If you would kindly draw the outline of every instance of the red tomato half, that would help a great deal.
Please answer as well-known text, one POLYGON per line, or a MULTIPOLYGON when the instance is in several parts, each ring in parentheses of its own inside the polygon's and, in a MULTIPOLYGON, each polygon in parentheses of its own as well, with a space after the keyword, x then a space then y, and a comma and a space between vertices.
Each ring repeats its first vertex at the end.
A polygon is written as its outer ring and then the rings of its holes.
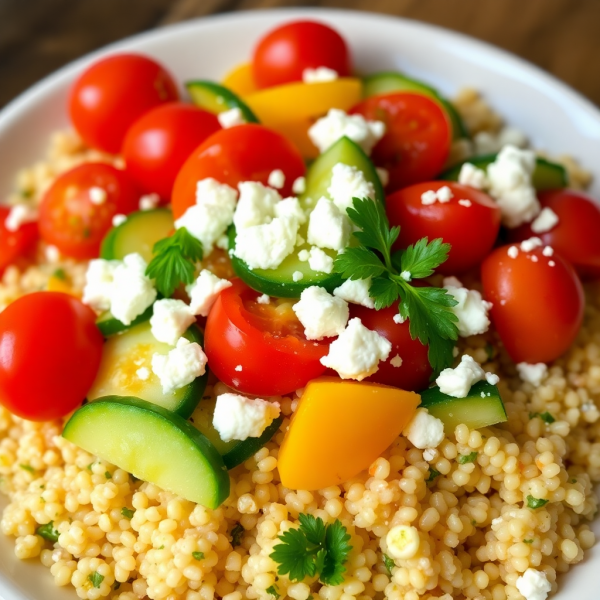
POLYGON ((600 278, 600 205, 591 197, 581 192, 566 189, 542 192, 537 195, 543 208, 548 207, 557 215, 559 221, 555 227, 545 233, 534 233, 531 229, 531 225, 527 224, 509 232, 510 239, 514 241, 521 241, 534 236, 540 237, 545 244, 551 246, 570 262, 576 269, 581 277, 588 278, 600 278))
POLYGON ((10 208, 6 206, 0 206, 0 276, 7 267, 32 249, 39 237, 38 222, 32 222, 24 223, 15 231, 11 231, 7 229, 5 223, 7 218, 10 213, 10 208))
POLYGON ((132 178, 143 191, 149 193, 153 192, 158 194, 165 200, 169 200, 176 177, 183 164, 194 149, 207 138, 221 128, 217 118, 214 114, 184 103, 170 103, 153 109, 138 119, 128 131, 123 146, 123 154, 126 164, 126 169, 132 178))
POLYGON ((233 279, 233 286, 222 291, 209 314, 205 331, 205 350, 211 369, 218 378, 228 385, 245 393, 268 396, 290 393, 304 386, 311 380, 323 374, 326 369, 319 360, 328 353, 328 343, 319 343, 305 340, 302 326, 296 318, 290 306, 262 305, 255 301, 260 294, 250 289, 240 279, 233 279))
POLYGON ((364 326, 375 331, 391 342, 392 348, 388 360, 379 363, 379 368, 377 372, 365 380, 397 387, 409 391, 419 391, 427 388, 432 371, 428 358, 428 347, 421 344, 418 339, 412 340, 409 331, 409 322, 397 323, 392 319, 398 312, 398 306, 394 305, 381 310, 376 310, 356 305, 350 305, 350 318, 359 317, 364 326), (398 358, 402 361, 399 367, 393 365, 391 361, 398 358))
POLYGON ((433 181, 414 185, 399 190, 386 198, 386 211, 391 225, 401 226, 399 237, 395 245, 395 249, 405 248, 424 237, 431 239, 441 238, 452 246, 448 259, 437 270, 444 274, 457 274, 479 265, 493 247, 500 228, 500 210, 495 202, 486 194, 474 188, 451 182, 433 181), (453 197, 449 202, 428 204, 422 204, 422 194, 431 190, 436 192, 446 185, 452 190, 453 197))
POLYGON ((260 41, 255 49, 252 62, 252 67, 254 79, 259 88, 263 88, 303 80, 303 70, 308 68, 327 67, 334 70, 342 77, 350 75, 350 61, 348 49, 344 40, 334 29, 322 23, 311 21, 295 21, 279 27, 266 34, 260 41))
POLYGON ((74 127, 85 142, 92 147, 114 154, 119 152, 127 130, 139 117, 152 108, 162 103, 177 100, 179 96, 175 82, 169 73, 157 62, 147 57, 134 54, 117 54, 97 61, 86 70, 72 86, 69 102, 69 112, 74 127))
POLYGON ((445 113, 435 101, 418 94, 401 92, 375 96, 364 100, 349 112, 363 115, 366 119, 383 121, 386 125, 386 134, 373 149, 372 158, 376 165, 388 170, 390 180, 386 190, 393 191, 410 184, 433 179, 441 172, 449 153, 452 132, 451 125, 445 113))
POLYGON ((485 300, 492 301, 491 318, 510 356, 516 363, 523 362, 532 363, 549 362, 559 357, 571 346, 581 326, 584 308, 584 295, 581 283, 572 266, 557 253, 550 257, 544 256, 540 248, 527 253, 522 251, 513 259, 508 254, 509 246, 502 246, 489 255, 483 263, 481 273, 485 300))
POLYGON ((67 415, 83 401, 96 376, 102 354, 103 338, 95 323, 96 315, 91 309, 72 296, 56 292, 36 292, 21 297, 7 307, 0 315, 0 402, 13 413, 26 419, 38 421, 54 419, 67 415))
POLYGON ((297 178, 304 175, 305 167, 303 159, 293 144, 280 134, 260 125, 254 124, 246 124, 221 130, 211 136, 192 153, 177 176, 173 190, 172 201, 174 216, 178 219, 195 201, 196 184, 199 180, 211 177, 234 188, 242 181, 258 181, 266 185, 271 172, 276 169, 281 169, 285 176, 285 186, 280 192, 283 197, 291 195, 293 182, 297 178))
POLYGON ((56 246, 63 254, 81 259, 97 257, 102 240, 112 225, 112 217, 117 214, 127 214, 138 209, 140 193, 134 186, 125 172, 105 163, 85 163, 60 175, 46 192, 40 205, 39 224, 41 236, 48 243, 56 246))

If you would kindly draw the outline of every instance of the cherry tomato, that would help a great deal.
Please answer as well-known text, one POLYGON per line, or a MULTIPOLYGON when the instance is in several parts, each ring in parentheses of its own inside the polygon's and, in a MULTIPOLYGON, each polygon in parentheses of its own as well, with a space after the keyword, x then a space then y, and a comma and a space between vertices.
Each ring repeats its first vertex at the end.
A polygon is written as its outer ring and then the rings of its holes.
POLYGON ((386 211, 391 224, 401 226, 399 237, 395 244, 395 249, 405 248, 424 237, 431 239, 441 238, 452 246, 447 260, 437 270, 444 274, 458 274, 480 264, 492 248, 497 237, 500 227, 500 211, 496 203, 486 194, 474 188, 451 182, 433 181, 411 185, 388 196, 386 200, 386 211), (450 201, 442 203, 437 201, 431 204, 423 204, 422 195, 430 190, 435 192, 447 185, 452 192, 453 196, 450 201))
POLYGON ((239 279, 233 279, 233 285, 222 292, 209 313, 205 333, 205 350, 212 371, 221 381, 245 393, 268 396, 290 393, 304 386, 312 379, 324 373, 326 369, 319 360, 328 353, 328 344, 309 341, 304 337, 302 326, 291 309, 291 303, 262 305, 255 302, 259 294, 248 287, 239 279))
POLYGON ((145 192, 158 194, 165 200, 169 200, 177 174, 192 151, 207 138, 221 128, 217 118, 214 114, 184 103, 169 103, 153 109, 138 119, 128 131, 123 144, 123 154, 126 164, 126 170, 139 187, 145 192))
POLYGON ((379 363, 378 371, 365 380, 397 387, 409 391, 418 391, 428 388, 430 377, 433 372, 428 359, 428 347, 421 344, 418 339, 412 340, 409 331, 409 322, 397 323, 392 319, 398 314, 397 304, 381 310, 376 310, 357 305, 350 305, 350 318, 359 317, 364 326, 375 331, 391 342, 392 348, 388 360, 379 363), (393 361, 397 364, 398 356, 401 360, 400 366, 394 366, 393 361))
POLYGON ((117 214, 127 214, 137 209, 140 195, 126 173, 110 165, 101 163, 85 163, 59 176, 45 194, 40 205, 39 224, 41 236, 47 243, 54 245, 65 255, 81 259, 97 257, 101 241, 112 225, 112 217, 117 214))
POLYGON ((529 252, 520 251, 514 259, 508 253, 509 246, 503 246, 493 251, 484 261, 481 270, 484 298, 492 303, 491 318, 510 356, 516 363, 523 362, 532 363, 549 362, 557 358, 568 349, 576 337, 582 322, 584 307, 584 295, 582 285, 573 267, 557 253, 549 257, 544 255, 541 247, 529 252))
POLYGON ((437 103, 426 97, 418 94, 401 92, 376 96, 366 99, 352 109, 351 113, 360 114, 370 120, 383 121, 386 125, 386 133, 373 149, 372 158, 376 165, 389 171, 389 183, 386 189, 391 192, 410 184, 433 179, 440 173, 448 157, 451 141, 451 125, 447 116, 437 103))
POLYGON ((134 54, 117 54, 100 60, 91 65, 74 84, 70 94, 69 111, 72 123, 83 140, 92 147, 114 154, 119 152, 126 133, 130 126, 147 111, 162 103, 177 100, 179 96, 176 85, 170 74, 157 62, 147 57, 134 54))
POLYGON ((542 192, 537 195, 543 208, 548 207, 557 215, 559 222, 549 231, 542 233, 533 232, 529 223, 509 232, 510 240, 515 241, 521 241, 534 236, 541 238, 544 243, 552 247, 571 263, 583 278, 600 278, 600 207, 594 199, 581 192, 566 189, 542 192))
POLYGON ((308 68, 326 67, 335 70, 341 77, 350 75, 350 59, 348 49, 344 40, 334 29, 322 23, 311 21, 294 21, 272 30, 262 38, 255 49, 252 61, 252 70, 255 82, 259 88, 263 88, 302 80, 304 70, 308 68))
POLYGON ((255 124, 245 124, 218 131, 201 144, 188 158, 178 175, 173 190, 172 201, 174 216, 178 219, 195 201, 196 184, 199 180, 211 177, 234 188, 242 181, 258 181, 266 185, 271 172, 276 169, 281 169, 285 176, 285 185, 280 192, 284 197, 291 195, 294 180, 305 174, 305 165, 299 152, 285 137, 263 126, 255 124))
POLYGON ((7 218, 10 213, 10 208, 6 206, 0 206, 0 276, 6 268, 34 248, 35 244, 39 237, 38 222, 32 222, 24 223, 15 231, 11 231, 7 229, 5 224, 7 218))
POLYGON ((26 419, 40 421, 55 419, 66 415, 73 410, 83 401, 95 378, 100 364, 103 344, 103 338, 95 323, 97 315, 88 307, 70 295, 58 292, 34 292, 18 299, 9 305, 0 315, 0 402, 13 413, 26 419))

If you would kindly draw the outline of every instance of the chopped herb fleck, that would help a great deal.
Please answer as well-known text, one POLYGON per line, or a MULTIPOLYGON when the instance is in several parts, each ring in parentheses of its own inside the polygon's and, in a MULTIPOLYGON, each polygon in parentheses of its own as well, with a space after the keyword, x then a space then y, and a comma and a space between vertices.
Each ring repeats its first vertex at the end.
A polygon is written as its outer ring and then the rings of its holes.
POLYGON ((113 590, 115 590, 115 591, 119 589, 121 585, 121 582, 119 582, 115 581, 113 585, 113 590))
POLYGON ((58 541, 59 533, 54 527, 52 520, 48 524, 40 525, 36 530, 36 534, 40 536, 50 542, 54 543, 58 541))
POLYGON ((204 553, 202 552, 196 551, 191 553, 194 559, 199 560, 203 560, 205 557, 204 553))
POLYGON ((92 470, 92 468, 94 464, 94 462, 93 462, 88 465, 87 465, 86 469, 91 472, 92 470))
POLYGON ((383 553, 383 560, 385 567, 387 571, 390 576, 392 575, 392 570, 395 566, 395 564, 394 560, 387 555, 383 553))
POLYGON ((532 419, 537 417, 539 418, 547 424, 551 424, 555 422, 557 420, 547 411, 543 413, 539 413, 535 412, 529 413, 529 418, 532 419))
POLYGON ((164 549, 164 545, 162 545, 157 549, 161 550, 164 549))
POLYGON ((63 268, 59 268, 54 271, 53 276, 54 277, 64 281, 65 279, 66 281, 66 273, 64 269, 63 268))
POLYGON ((94 572, 88 575, 88 579, 92 584, 94 588, 99 588, 104 580, 104 576, 100 574, 96 571, 94 571, 94 572))
POLYGON ((525 539, 524 538, 523 543, 528 544, 532 544, 534 540, 532 539, 525 539))
POLYGON ((474 451, 467 455, 460 455, 457 460, 459 464, 465 464, 474 462, 477 458, 478 454, 477 451, 474 451))
POLYGON ((441 473, 435 469, 431 467, 429 469, 429 474, 427 479, 426 482, 427 483, 433 482, 441 473))
POLYGON ((527 501, 527 506, 532 509, 537 509, 542 507, 548 503, 548 499, 541 499, 535 498, 531 495, 527 495, 526 499, 527 501))
POLYGON ((280 594, 278 592, 277 588, 273 585, 266 589, 266 592, 272 596, 277 600, 280 598, 280 594))
POLYGON ((134 511, 126 507, 123 507, 121 511, 122 516, 123 516, 128 519, 132 519, 132 518, 134 515, 134 511))
POLYGON ((110 472, 106 471, 105 473, 105 477, 106 479, 110 479, 112 478, 112 474, 110 472))
POLYGON ((488 358, 488 360, 492 360, 495 357, 496 353, 496 349, 492 344, 488 343, 487 343, 485 347, 485 351, 488 358))
POLYGON ((570 481, 570 483, 574 484, 577 483, 577 479, 575 478, 571 478, 570 481))
POLYGON ((34 473, 34 469, 32 466, 25 464, 20 464, 19 467, 31 473, 34 473))
POLYGON ((231 535, 232 539, 231 543, 233 547, 240 546, 242 537, 245 531, 244 527, 238 522, 231 531, 231 535))
POLYGON ((32 197, 33 195, 33 191, 28 189, 24 189, 19 191, 22 198, 28 199, 32 197))
POLYGON ((471 520, 471 525, 475 527, 477 525, 477 521, 474 519, 471 520))

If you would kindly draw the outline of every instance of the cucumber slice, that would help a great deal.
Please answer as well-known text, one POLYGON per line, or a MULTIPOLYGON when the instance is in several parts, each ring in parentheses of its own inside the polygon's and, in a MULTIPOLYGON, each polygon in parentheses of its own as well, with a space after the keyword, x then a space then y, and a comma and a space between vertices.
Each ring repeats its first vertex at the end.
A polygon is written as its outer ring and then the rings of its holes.
POLYGON ((155 405, 137 398, 112 396, 85 405, 77 410, 71 417, 64 428, 63 437, 92 454, 115 465, 142 480, 150 482, 187 500, 215 509, 230 495, 230 480, 222 458, 209 441, 197 430, 181 417, 155 405))
POLYGON ((456 426, 464 423, 471 429, 484 427, 507 421, 507 415, 497 387, 482 380, 471 387, 469 394, 464 398, 455 398, 442 393, 437 386, 421 392, 421 407, 428 409, 429 413, 443 421, 445 426, 445 430, 449 433, 453 432, 456 426))
MULTIPOLYGON (((536 165, 532 177, 532 183, 535 189, 539 191, 564 188, 568 186, 568 176, 565 168, 561 165, 547 160, 543 158, 536 157, 536 165)), ((448 181, 458 181, 459 174, 462 166, 466 161, 481 169, 486 170, 489 165, 496 160, 498 154, 488 154, 467 159, 449 169, 441 174, 438 179, 448 181)))
MULTIPOLYGON (((166 354, 172 349, 170 345, 157 341, 152 334, 149 322, 144 322, 108 339, 104 344, 101 364, 96 378, 87 398, 91 401, 101 397, 115 395, 135 396, 187 418, 192 414, 203 394, 208 377, 208 372, 187 385, 167 395, 163 393, 159 378, 152 372, 151 361, 153 353, 166 354), (141 368, 147 369, 149 374, 148 379, 142 380, 136 372, 141 368)), ((203 344, 202 334, 196 325, 192 325, 184 335, 188 340, 203 344)))
MULTIPOLYGON (((250 269, 245 262, 232 254, 231 259, 235 273, 251 287, 256 290, 271 296, 298 298, 305 288, 316 285, 323 287, 331 292, 342 284, 343 280, 339 274, 335 273, 328 274, 316 272, 311 269, 308 262, 299 260, 298 254, 302 249, 310 250, 309 243, 295 248, 293 253, 286 258, 277 269, 250 269), (299 271, 304 277, 295 283, 292 275, 299 271)), ((299 199, 306 213, 310 213, 320 196, 330 197, 327 190, 331 183, 331 173, 334 165, 340 162, 363 171, 364 177, 374 185, 376 201, 385 202, 385 195, 375 168, 369 158, 359 146, 348 138, 344 136, 315 160, 308 169, 306 176, 306 190, 299 199)), ((229 231, 229 250, 235 249, 235 228, 231 227, 229 231)), ((302 237, 307 238, 307 223, 299 230, 302 237)), ((337 254, 334 250, 323 250, 334 259, 337 254)))
POLYGON ((246 122, 255 123, 260 122, 250 108, 234 93, 225 87, 217 83, 205 80, 195 80, 184 83, 194 104, 203 109, 214 114, 218 114, 226 111, 232 108, 239 108, 246 122))
POLYGON ((216 398, 201 401, 189 420, 213 445, 222 457, 227 469, 231 469, 241 464, 251 457, 273 437, 279 429, 283 420, 282 415, 273 421, 258 438, 249 438, 243 441, 233 440, 229 442, 224 442, 217 431, 213 426, 212 422, 216 403, 216 398))
POLYGON ((365 97, 403 91, 419 93, 428 97, 437 102, 446 113, 452 125, 453 139, 469 138, 469 134, 460 116, 455 108, 449 101, 444 98, 433 88, 423 83, 396 72, 383 72, 367 76, 364 80, 363 92, 365 97))
POLYGON ((139 324, 149 320, 153 313, 153 307, 151 304, 144 312, 134 319, 130 325, 126 325, 114 317, 110 311, 106 311, 100 315, 96 321, 96 324, 104 337, 107 338, 131 328, 139 324))
POLYGON ((173 216, 169 209, 159 208, 150 210, 131 213, 123 223, 109 231, 102 243, 100 257, 107 260, 121 260, 128 254, 138 252, 148 264, 153 256, 152 248, 156 242, 170 235, 174 228, 173 216))

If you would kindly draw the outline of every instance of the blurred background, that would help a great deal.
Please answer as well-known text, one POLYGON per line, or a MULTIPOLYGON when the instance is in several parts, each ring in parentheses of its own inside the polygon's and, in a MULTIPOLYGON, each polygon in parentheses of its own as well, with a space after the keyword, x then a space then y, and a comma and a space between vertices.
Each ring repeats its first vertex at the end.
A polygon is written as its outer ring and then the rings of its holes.
POLYGON ((540 66, 576 88, 594 102, 600 105, 600 0, 315 0, 307 2, 296 2, 288 0, 0 0, 0 108, 39 79, 74 59, 97 48, 136 33, 188 19, 235 11, 298 6, 357 9, 405 17, 435 24, 468 34, 509 50, 540 66))

